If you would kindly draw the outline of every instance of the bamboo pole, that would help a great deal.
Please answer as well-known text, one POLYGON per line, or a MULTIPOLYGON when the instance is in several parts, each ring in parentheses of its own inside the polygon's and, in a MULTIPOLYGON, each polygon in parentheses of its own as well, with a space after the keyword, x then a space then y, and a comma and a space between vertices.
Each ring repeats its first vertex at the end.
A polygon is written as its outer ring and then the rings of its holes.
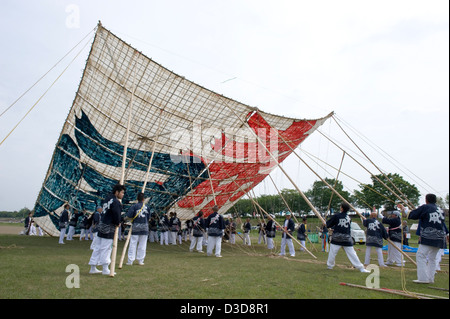
POLYGON ((424 296, 410 294, 403 292, 393 290, 389 290, 384 288, 370 288, 365 286, 347 283, 341 282, 340 285, 345 286, 352 287, 369 290, 375 291, 392 294, 399 295, 406 297, 418 299, 432 299, 432 298, 424 296))
MULTIPOLYGON (((132 224, 135 218, 137 218, 141 212, 145 205, 144 201, 141 208, 138 212, 133 218, 131 221, 131 223, 127 236, 119 263, 119 269, 121 269, 123 265, 123 263, 128 246, 130 241, 132 230, 132 224)), ((150 171, 152 166, 152 162, 154 157, 154 153, 156 144, 156 140, 154 140, 151 157, 149 163, 146 173, 143 186, 142 189, 142 194, 143 192, 144 194, 147 183, 150 171)), ((159 136, 160 132, 162 117, 162 110, 161 110, 157 133, 156 138, 159 136)))
MULTIPOLYGON (((274 221, 283 231, 287 235, 297 243, 308 253, 315 259, 317 259, 317 257, 313 254, 303 245, 295 238, 288 232, 285 230, 283 226, 281 226, 274 218, 274 221)), ((249 196, 249 197, 252 201, 256 205, 268 216, 270 215, 255 201, 249 196)))
MULTIPOLYGON (((288 210, 289 211, 290 211, 296 222, 300 224, 300 223, 296 218, 293 212, 285 199, 282 194, 279 190, 274 181, 270 175, 269 173, 269 177, 277 191, 282 199, 288 210)), ((317 248, 315 247, 310 239, 306 233, 306 236, 305 236, 316 252, 318 252, 317 248)))
MULTIPOLYGON (((128 115, 128 120, 127 124, 125 141, 124 145, 124 149, 122 159, 122 169, 121 176, 119 184, 124 185, 125 170, 127 153, 129 133, 130 129, 132 113, 133 100, 137 86, 136 84, 131 96, 128 115)), ((119 227, 120 226, 116 226, 113 240, 112 253, 111 258, 110 277, 115 277, 115 266, 117 254, 118 233, 119 227)), ((133 83, 135 79, 136 70, 133 77, 133 83)))

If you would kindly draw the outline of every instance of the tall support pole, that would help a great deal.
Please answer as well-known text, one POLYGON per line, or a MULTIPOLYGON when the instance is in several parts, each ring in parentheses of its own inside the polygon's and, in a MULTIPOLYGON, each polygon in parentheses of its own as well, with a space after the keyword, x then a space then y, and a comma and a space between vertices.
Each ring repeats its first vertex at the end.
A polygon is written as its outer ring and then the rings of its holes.
MULTIPOLYGON (((119 269, 122 269, 123 263, 128 246, 131 238, 132 228, 132 223, 140 214, 145 205, 144 201, 141 208, 138 212, 133 218, 131 221, 131 223, 130 227, 128 231, 127 237, 123 248, 121 257, 119 263, 119 269)), ((154 156, 155 148, 156 144, 156 140, 153 141, 152 152, 151 157, 148 165, 142 189, 142 193, 146 192, 145 191, 149 175, 151 169, 154 156)), ((157 134, 155 138, 159 136, 160 132, 162 117, 162 109, 160 115, 160 120, 158 126, 157 134)))
MULTIPOLYGON (((127 153, 129 134, 130 127, 131 123, 132 112, 134 96, 137 85, 135 85, 131 95, 130 103, 129 107, 128 118, 124 148, 122 160, 122 168, 121 177, 119 183, 120 185, 124 185, 125 170, 127 153)), ((115 267, 117 254, 118 236, 119 226, 116 226, 114 234, 112 250, 111 259, 110 273, 110 277, 115 277, 115 267)), ((133 77, 133 82, 134 82, 136 70, 133 77)))

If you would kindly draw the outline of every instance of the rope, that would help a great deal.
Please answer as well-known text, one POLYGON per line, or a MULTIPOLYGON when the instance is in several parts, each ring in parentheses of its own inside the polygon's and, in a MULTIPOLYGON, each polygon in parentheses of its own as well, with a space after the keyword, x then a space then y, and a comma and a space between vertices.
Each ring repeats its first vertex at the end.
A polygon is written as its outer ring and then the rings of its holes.
POLYGON ((88 41, 76 55, 70 62, 66 67, 58 76, 53 82, 50 86, 39 98, 26 113, 21 119, 6 136, 0 143, 0 147, 3 143, 13 132, 20 124, 30 113, 41 100, 48 92, 66 71, 69 67, 74 61, 81 53, 90 41, 88 41))
MULTIPOLYGON (((371 141, 361 133, 359 132, 348 123, 342 119, 335 115, 336 118, 341 122, 347 126, 360 137, 364 140, 366 140, 366 143, 375 150, 378 151, 381 156, 382 156, 398 169, 404 174, 408 176, 409 178, 413 179, 415 179, 410 177, 404 170, 408 171, 411 174, 420 181, 426 185, 429 189, 433 189, 433 187, 431 186, 413 172, 411 171, 406 167, 405 167, 387 152, 377 145, 371 141), (395 162, 403 166, 403 169, 396 165, 394 162, 395 162), (371 145, 369 144, 373 144, 373 146, 371 145)), ((427 188, 422 185, 423 189, 427 189, 427 188)), ((438 191, 434 190, 435 193, 439 193, 438 191)), ((418 184, 420 183, 415 182, 418 184)))
POLYGON ((81 40, 57 62, 29 88, 23 93, 8 107, 0 114, 0 118, 2 116, 10 109, 24 96, 35 86, 48 74, 63 60, 82 42, 96 29, 94 28, 93 30, 89 31, 87 35, 81 40))
POLYGON ((399 196, 384 183, 377 177, 374 174, 373 176, 398 198, 403 202, 407 204, 413 210, 413 206, 411 202, 407 199, 406 195, 401 192, 398 188, 386 175, 362 150, 347 133, 337 121, 334 117, 334 115, 331 117, 334 119, 336 123, 346 136, 369 161, 372 165, 377 168, 380 173, 389 181, 400 194, 404 196, 404 199, 399 196))

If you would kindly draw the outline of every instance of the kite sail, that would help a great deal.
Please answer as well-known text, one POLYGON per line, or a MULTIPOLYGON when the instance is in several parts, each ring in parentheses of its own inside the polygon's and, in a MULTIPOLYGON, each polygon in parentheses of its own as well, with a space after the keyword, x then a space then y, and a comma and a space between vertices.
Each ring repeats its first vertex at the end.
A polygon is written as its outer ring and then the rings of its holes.
POLYGON ((302 120, 273 115, 223 96, 194 83, 160 65, 123 41, 106 29, 99 23, 78 90, 58 140, 46 175, 34 208, 34 220, 49 234, 55 236, 59 234, 59 217, 65 203, 69 203, 72 207, 93 212, 123 175, 126 192, 123 203, 125 209, 135 202, 137 195, 143 188, 147 204, 153 212, 175 211, 181 220, 191 219, 200 209, 207 215, 212 212, 211 208, 216 204, 220 207, 219 213, 224 213, 236 203, 240 198, 257 185, 303 141, 332 115, 320 119, 302 120))

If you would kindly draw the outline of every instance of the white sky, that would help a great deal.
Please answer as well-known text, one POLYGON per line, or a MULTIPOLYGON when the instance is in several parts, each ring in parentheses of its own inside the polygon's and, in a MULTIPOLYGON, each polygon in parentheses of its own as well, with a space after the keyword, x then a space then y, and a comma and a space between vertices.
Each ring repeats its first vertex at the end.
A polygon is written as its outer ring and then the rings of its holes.
MULTIPOLYGON (((429 191, 444 197, 449 191, 449 4, 446 0, 412 1, 330 1, 201 0, 119 1, 49 1, 1 0, 0 5, 0 114, 98 24, 98 20, 108 29, 149 57, 178 74, 216 92, 271 113, 299 118, 319 118, 333 111, 338 118, 350 124, 358 133, 349 133, 355 140, 361 134, 385 153, 371 149, 366 143, 360 145, 385 172, 398 173, 417 186, 423 195, 429 191)), ((55 145, 78 88, 92 39, 86 48, 46 95, 0 147, 0 210, 18 210, 24 207, 33 208, 48 168, 55 145)), ((72 54, 5 114, 0 117, 0 143, 75 56, 72 54)), ((338 168, 342 154, 320 134, 313 134, 301 147, 338 168)), ((316 177, 292 155, 283 165, 303 191, 309 189, 316 177)), ((343 170, 361 182, 370 182, 369 174, 345 159, 343 170)), ((322 126, 322 131, 350 146, 351 142, 343 138, 333 119, 322 126)), ((280 188, 293 188, 278 170, 273 176, 280 188)), ((257 194, 275 192, 270 179, 255 190, 257 194)), ((312 161, 312 166, 321 176, 334 177, 337 171, 326 172, 312 161)), ((351 189, 358 187, 350 181, 346 184, 351 189)), ((371 167, 370 172, 380 173, 371 167)))

